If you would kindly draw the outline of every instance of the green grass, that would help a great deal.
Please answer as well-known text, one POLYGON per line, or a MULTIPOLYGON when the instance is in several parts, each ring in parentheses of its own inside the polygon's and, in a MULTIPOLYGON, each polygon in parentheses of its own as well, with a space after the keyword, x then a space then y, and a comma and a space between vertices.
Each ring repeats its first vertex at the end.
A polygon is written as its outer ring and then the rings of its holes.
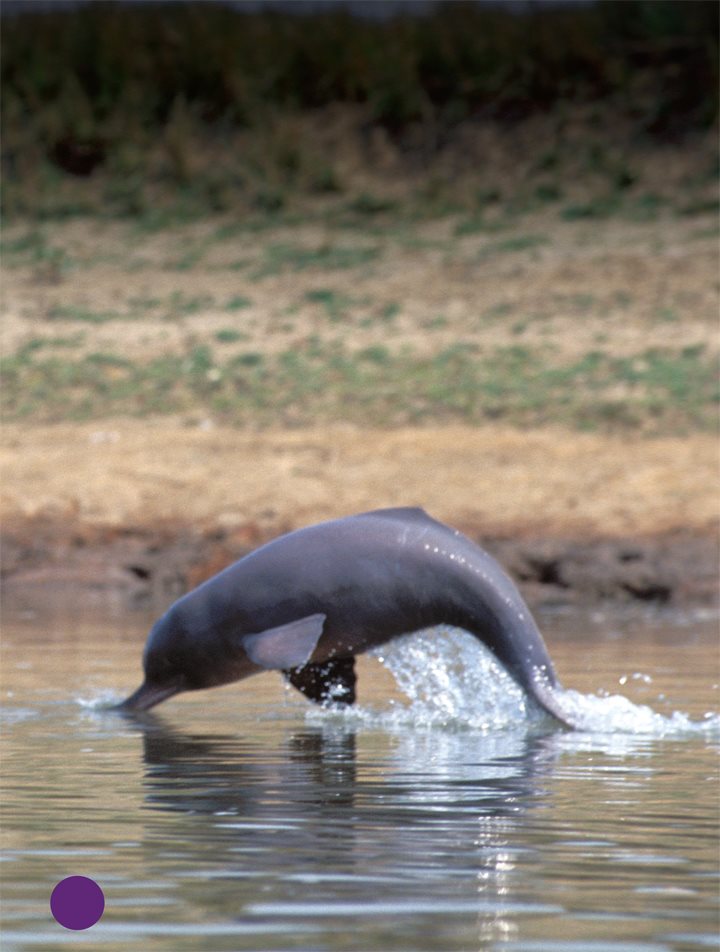
POLYGON ((353 352, 341 343, 313 339, 276 355, 251 350, 227 357, 207 344, 144 361, 131 361, 105 352, 74 359, 45 353, 42 346, 27 346, 4 360, 2 398, 4 420, 44 421, 99 418, 120 413, 134 416, 201 411, 233 425, 276 425, 350 420, 364 426, 461 422, 477 424, 494 419, 522 427, 558 423, 577 428, 642 433, 683 433, 716 428, 718 396, 716 360, 701 347, 688 347, 679 352, 651 348, 630 357, 614 357, 599 349, 567 363, 554 360, 550 350, 515 345, 484 351, 462 341, 430 357, 404 350, 396 353, 380 343, 353 352))
MULTIPOLYGON (((47 313, 48 319, 95 324, 101 324, 117 320, 141 320, 151 311, 164 320, 176 320, 196 314, 214 305, 214 298, 210 295, 189 295, 177 290, 163 299, 134 296, 128 299, 129 310, 123 311, 90 309, 82 305, 68 304, 56 304, 51 306, 47 313)), ((231 313, 248 307, 253 303, 248 298, 237 296, 228 300, 223 307, 231 313)))
POLYGON ((398 202, 388 199, 382 198, 363 192, 356 198, 351 201, 347 206, 348 210, 362 216, 371 217, 397 210, 398 202))
POLYGON ((239 341, 248 339, 249 335, 248 335, 233 328, 222 328, 215 333, 214 338, 218 343, 225 344, 230 344, 239 342, 239 341))
POLYGON ((389 302, 383 306, 380 312, 380 319, 387 323, 391 323, 400 314, 402 309, 400 303, 392 301, 394 302, 389 302))
POLYGON ((720 222, 716 222, 711 226, 707 228, 699 229, 691 233, 688 237, 693 240, 705 240, 709 238, 717 239, 720 235, 720 222))
POLYGON ((656 220, 659 215, 668 204, 668 200, 662 195, 656 192, 646 192, 637 196, 633 202, 629 203, 625 212, 625 216, 631 220, 641 222, 656 220))
POLYGON ((506 221, 495 219, 489 221, 482 215, 474 215, 461 221, 455 226, 454 233, 455 237, 462 237, 485 233, 492 233, 505 230, 510 224, 506 221))
POLYGON ((178 271, 185 271, 190 270, 200 263, 207 249, 204 247, 196 247, 188 250, 183 254, 177 258, 170 260, 165 266, 167 270, 178 271))
POLYGON ((85 333, 79 333, 66 337, 35 337, 31 338, 24 343, 18 352, 18 355, 29 355, 40 350, 44 350, 56 348, 67 349, 75 348, 82 345, 85 340, 85 333))
POLYGON ((372 325, 378 321, 391 321, 399 308, 394 304, 390 304, 381 309, 378 315, 368 314, 368 307, 372 304, 371 299, 365 296, 349 295, 331 288, 313 288, 305 293, 304 298, 306 302, 321 308, 331 323, 339 323, 348 320, 351 315, 359 319, 360 326, 365 327, 372 325))
POLYGON ((514 303, 505 301, 507 302, 499 302, 486 310, 482 316, 483 322, 488 321, 496 321, 507 317, 512 314, 516 307, 514 303))
POLYGON ((252 300, 246 296, 240 295, 236 295, 225 302, 224 308, 228 311, 236 311, 245 309, 252 306, 252 300))
POLYGON ((50 320, 76 321, 94 324, 104 323, 115 320, 125 320, 134 316, 123 311, 96 311, 77 305, 55 305, 50 308, 47 315, 50 320))
POLYGON ((128 298, 128 304, 131 309, 144 312, 155 310, 161 307, 163 303, 162 298, 140 296, 136 295, 128 298))
POLYGON ((34 227, 15 238, 0 240, 0 251, 4 267, 21 267, 29 265, 37 269, 52 269, 60 275, 69 270, 74 265, 65 249, 49 242, 43 230, 34 227))
POLYGON ((28 252, 32 254, 44 254, 46 250, 46 240, 43 234, 37 230, 30 230, 24 234, 12 239, 5 239, 0 242, 0 252, 4 255, 16 255, 28 252))
POLYGON ((480 253, 482 257, 497 254, 514 253, 536 248, 549 243, 549 238, 539 235, 520 235, 514 237, 492 243, 484 247, 480 253))
POLYGON ((681 206, 678 210, 680 215, 688 217, 693 217, 701 215, 712 214, 716 216, 720 213, 720 202, 716 196, 709 198, 702 198, 681 206))
POLYGON ((561 200, 563 196, 563 192, 561 187, 554 183, 544 182, 539 182, 535 187, 534 192, 534 196, 540 203, 552 203, 561 200))
POLYGON ((265 248, 265 261, 252 275, 253 280, 258 280, 288 271, 302 271, 315 268, 327 270, 342 270, 355 268, 376 260, 380 254, 380 248, 376 246, 343 246, 328 244, 310 248, 289 243, 274 243, 265 248))
POLYGON ((599 197, 587 202, 570 204, 564 207, 560 213, 562 219, 569 222, 581 220, 595 220, 606 219, 618 211, 621 203, 615 194, 599 197))
POLYGON ((175 291, 170 294, 165 302, 165 317, 168 319, 174 319, 195 314, 213 305, 215 301, 211 295, 187 295, 181 291, 175 291))
POLYGON ((306 292, 304 297, 307 302, 321 307, 331 322, 338 322, 343 319, 347 311, 353 302, 351 298, 331 288, 316 288, 306 292))

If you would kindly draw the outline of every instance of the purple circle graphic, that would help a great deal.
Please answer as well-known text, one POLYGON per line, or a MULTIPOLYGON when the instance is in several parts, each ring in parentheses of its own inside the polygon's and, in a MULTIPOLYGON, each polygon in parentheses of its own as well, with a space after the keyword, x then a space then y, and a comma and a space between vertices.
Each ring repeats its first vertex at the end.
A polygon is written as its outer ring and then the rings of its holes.
POLYGON ((51 912, 58 923, 67 929, 76 930, 85 930, 96 924, 103 914, 105 903, 103 891, 95 881, 83 876, 71 876, 62 880, 54 887, 50 900, 51 912))

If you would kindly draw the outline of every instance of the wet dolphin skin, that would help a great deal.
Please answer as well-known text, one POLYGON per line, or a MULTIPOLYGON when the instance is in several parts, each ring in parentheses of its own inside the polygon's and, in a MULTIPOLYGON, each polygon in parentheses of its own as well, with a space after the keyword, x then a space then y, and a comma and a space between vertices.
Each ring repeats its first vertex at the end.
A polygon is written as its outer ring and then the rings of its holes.
POLYGON ((557 678, 543 639, 516 586, 493 558, 459 532, 429 517, 421 508, 382 509, 325 522, 288 533, 251 552, 175 602, 152 628, 143 655, 144 679, 140 687, 117 708, 122 711, 144 711, 181 692, 226 684, 274 668, 310 699, 321 704, 349 704, 355 701, 354 657, 399 636, 438 625, 456 626, 476 635, 539 707, 567 726, 571 726, 556 699, 557 678))

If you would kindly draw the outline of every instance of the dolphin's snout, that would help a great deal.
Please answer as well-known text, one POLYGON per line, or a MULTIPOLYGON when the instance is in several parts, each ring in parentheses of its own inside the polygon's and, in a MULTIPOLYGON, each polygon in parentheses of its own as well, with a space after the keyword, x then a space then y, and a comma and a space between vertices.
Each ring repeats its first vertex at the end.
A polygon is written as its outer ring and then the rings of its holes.
POLYGON ((154 685, 144 681, 137 690, 122 702, 112 709, 122 713, 142 712, 146 711, 179 692, 181 688, 175 685, 154 685))

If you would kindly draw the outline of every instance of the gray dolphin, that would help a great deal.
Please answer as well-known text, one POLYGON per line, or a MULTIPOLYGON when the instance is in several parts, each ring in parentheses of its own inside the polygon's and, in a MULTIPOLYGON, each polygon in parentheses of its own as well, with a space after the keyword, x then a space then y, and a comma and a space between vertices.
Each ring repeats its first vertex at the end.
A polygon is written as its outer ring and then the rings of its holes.
POLYGON ((226 684, 269 669, 280 670, 291 683, 314 702, 352 704, 355 699, 354 657, 397 636, 443 624, 465 629, 484 643, 535 703, 566 726, 571 726, 552 692, 558 682, 543 639, 517 588, 493 558, 459 532, 435 520, 417 507, 378 510, 325 522, 288 533, 255 550, 180 598, 152 627, 143 655, 144 683, 117 708, 124 711, 144 711, 181 692, 226 684))

